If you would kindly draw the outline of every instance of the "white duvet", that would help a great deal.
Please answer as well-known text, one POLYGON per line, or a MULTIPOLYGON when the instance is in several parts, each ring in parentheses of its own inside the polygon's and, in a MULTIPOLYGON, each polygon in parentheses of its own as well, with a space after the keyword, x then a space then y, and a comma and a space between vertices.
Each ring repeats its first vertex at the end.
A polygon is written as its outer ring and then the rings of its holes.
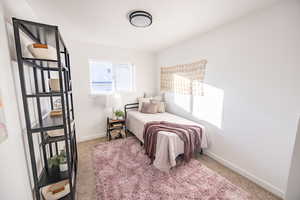
MULTIPOLYGON (((154 121, 166 121, 180 124, 197 125, 202 127, 204 131, 202 136, 201 147, 206 148, 208 147, 207 138, 204 127, 201 125, 178 116, 165 112, 164 113, 148 114, 142 113, 136 110, 132 110, 127 112, 127 116, 126 121, 127 129, 131 132, 143 143, 143 133, 144 125, 149 122, 154 121)), ((170 132, 161 131, 158 135, 156 149, 156 153, 154 162, 154 166, 163 171, 168 171, 176 165, 176 157, 180 154, 184 153, 184 144, 182 140, 175 134, 170 132)))

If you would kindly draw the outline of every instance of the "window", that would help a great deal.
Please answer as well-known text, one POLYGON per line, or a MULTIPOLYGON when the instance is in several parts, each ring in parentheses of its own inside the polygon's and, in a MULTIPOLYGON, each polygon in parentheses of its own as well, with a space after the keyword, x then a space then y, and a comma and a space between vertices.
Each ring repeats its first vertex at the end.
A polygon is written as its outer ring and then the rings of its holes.
POLYGON ((90 67, 90 81, 91 93, 94 94, 102 94, 109 93, 117 91, 118 92, 130 92, 134 90, 134 68, 132 64, 114 64, 110 62, 89 61, 90 67))

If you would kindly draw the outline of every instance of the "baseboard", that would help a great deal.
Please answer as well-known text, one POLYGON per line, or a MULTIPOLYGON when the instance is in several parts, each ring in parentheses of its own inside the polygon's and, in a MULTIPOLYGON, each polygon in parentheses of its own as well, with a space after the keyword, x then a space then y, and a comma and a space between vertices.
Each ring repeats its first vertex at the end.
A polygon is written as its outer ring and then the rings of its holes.
POLYGON ((97 133, 99 134, 95 134, 84 136, 80 136, 82 137, 78 136, 77 141, 78 142, 82 142, 95 139, 103 137, 106 137, 106 133, 97 133))
POLYGON ((267 182, 259 178, 243 169, 228 161, 209 151, 206 151, 203 153, 210 157, 239 174, 247 178, 258 185, 262 187, 273 194, 279 197, 284 199, 284 192, 278 188, 267 182))

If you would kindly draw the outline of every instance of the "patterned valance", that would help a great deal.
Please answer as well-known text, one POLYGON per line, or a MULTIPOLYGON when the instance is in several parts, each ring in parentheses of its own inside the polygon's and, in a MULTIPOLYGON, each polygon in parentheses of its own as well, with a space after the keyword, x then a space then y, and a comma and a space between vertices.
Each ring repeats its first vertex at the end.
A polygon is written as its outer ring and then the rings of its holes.
POLYGON ((200 61, 188 64, 185 64, 167 67, 161 67, 161 82, 160 80, 161 87, 161 91, 164 92, 173 92, 182 94, 199 95, 203 95, 203 88, 202 84, 205 76, 206 65, 207 61, 206 60, 202 60, 200 61))

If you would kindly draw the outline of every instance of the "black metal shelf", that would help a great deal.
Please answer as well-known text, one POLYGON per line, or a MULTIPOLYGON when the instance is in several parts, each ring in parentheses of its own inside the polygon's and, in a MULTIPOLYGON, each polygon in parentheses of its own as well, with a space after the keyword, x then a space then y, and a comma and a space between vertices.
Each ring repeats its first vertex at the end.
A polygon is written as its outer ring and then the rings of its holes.
POLYGON ((75 195, 78 157, 77 152, 75 123, 74 125, 74 115, 72 85, 70 69, 70 56, 63 40, 57 26, 50 25, 13 18, 13 23, 19 73, 26 126, 32 172, 33 176, 35 200, 41 200, 41 195, 40 188, 66 179, 69 181, 70 189, 70 194, 60 199, 75 200, 75 195), (41 44, 47 44, 56 48, 57 60, 24 57, 21 51, 25 48, 21 42, 20 33, 21 32, 28 36, 33 42, 41 44), (66 152, 68 169, 66 172, 60 172, 49 168, 48 163, 49 156, 53 156, 58 154, 62 146, 66 152), (50 114, 43 118, 42 111, 46 108, 42 107, 41 101, 50 101, 51 108, 45 109, 48 111, 53 110, 57 98, 53 97, 60 97, 62 116, 51 117, 50 114), (45 84, 52 76, 59 79, 61 87, 61 91, 51 91, 45 84), (26 78, 25 67, 30 67, 29 74, 34 79, 28 84, 34 84, 34 87, 26 87, 27 83, 26 78), (47 136, 47 131, 59 130, 63 131, 64 135, 53 137, 47 136), (29 101, 36 105, 37 115, 37 119, 32 117, 29 106, 29 101), (43 169, 41 173, 38 172, 36 155, 42 156, 43 165, 43 169), (34 146, 33 137, 40 137, 41 141, 37 148, 34 146), (32 118, 36 123, 36 125, 32 126, 32 118), (30 88, 34 88, 34 91, 26 91, 30 88), (55 75, 50 72, 55 71, 55 75), (37 149, 41 152, 36 153, 37 149), (35 99, 35 101, 30 100, 35 99))

